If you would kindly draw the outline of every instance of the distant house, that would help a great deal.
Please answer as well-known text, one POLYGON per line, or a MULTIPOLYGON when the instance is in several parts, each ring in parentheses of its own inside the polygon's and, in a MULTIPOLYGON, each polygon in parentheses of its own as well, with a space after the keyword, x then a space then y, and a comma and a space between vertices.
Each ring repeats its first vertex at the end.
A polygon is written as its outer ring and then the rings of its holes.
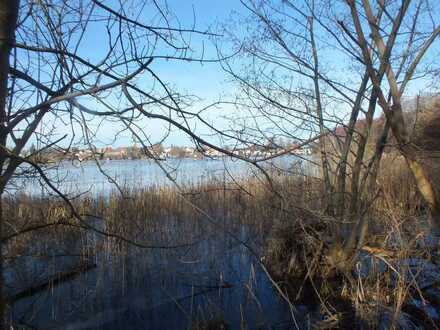
POLYGON ((205 156, 206 155, 209 157, 214 157, 212 158, 220 157, 224 154, 222 153, 221 152, 217 150, 212 148, 208 148, 205 152, 205 156))
POLYGON ((75 158, 82 162, 83 161, 87 160, 91 158, 93 154, 91 150, 85 149, 87 150, 81 150, 76 153, 75 154, 75 158))

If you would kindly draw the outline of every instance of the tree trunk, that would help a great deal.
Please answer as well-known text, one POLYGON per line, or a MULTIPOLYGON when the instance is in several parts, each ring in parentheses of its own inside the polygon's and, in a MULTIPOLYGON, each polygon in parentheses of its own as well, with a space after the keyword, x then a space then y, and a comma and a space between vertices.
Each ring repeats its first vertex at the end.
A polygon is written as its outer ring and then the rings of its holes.
MULTIPOLYGON (((327 155, 325 142, 326 138, 324 134, 326 130, 325 129, 322 104, 321 101, 321 96, 319 80, 319 60, 317 50, 315 43, 314 33, 313 26, 313 17, 309 17, 309 24, 310 40, 312 48, 314 76, 313 76, 315 100, 316 100, 316 110, 318 121, 319 129, 321 137, 319 139, 319 145, 321 162, 321 166, 323 174, 325 194, 324 200, 328 203, 326 207, 326 212, 333 215, 334 209, 333 200, 332 193, 333 195, 333 190, 330 177, 330 166, 327 155)), ((338 237, 340 236, 336 235, 338 237)))
POLYGON ((368 71, 364 75, 362 82, 356 97, 351 113, 346 136, 345 136, 343 148, 339 162, 339 168, 337 180, 337 193, 336 212, 336 216, 340 218, 344 216, 345 212, 346 202, 345 204, 346 196, 347 164, 349 155, 352 145, 353 138, 358 117, 361 108, 361 104, 364 97, 365 92, 369 78, 368 71))
MULTIPOLYGON (((10 52, 15 38, 15 30, 17 22, 19 4, 19 0, 0 0, 0 141, 1 145, 0 156, 0 162, 1 166, 0 170, 3 176, 3 167, 5 159, 6 130, 7 110, 6 111, 7 103, 8 89, 9 59, 10 52)), ((2 204, 3 188, 0 191, 0 329, 5 329, 5 310, 3 264, 3 213, 2 204)))
POLYGON ((440 230, 440 210, 439 201, 431 181, 418 156, 416 147, 411 142, 409 138, 402 111, 401 104, 396 102, 393 106, 392 111, 385 112, 387 119, 390 123, 391 130, 398 143, 401 152, 415 180, 418 189, 423 198, 428 205, 429 211, 430 224, 433 229, 440 230))
MULTIPOLYGON (((371 7, 368 0, 362 1, 371 31, 372 38, 379 52, 381 65, 386 67, 385 71, 392 100, 392 107, 386 100, 381 87, 381 83, 375 70, 373 64, 368 48, 356 7, 356 2, 353 0, 349 0, 348 4, 350 8, 358 38, 358 42, 362 50, 364 60, 369 72, 372 83, 379 93, 378 98, 378 102, 387 118, 392 132, 397 141, 401 153, 405 159, 414 177, 418 189, 424 199, 427 203, 430 211, 431 225, 437 229, 440 229, 440 209, 439 202, 432 184, 417 154, 417 151, 410 141, 405 123, 401 102, 401 97, 405 86, 398 87, 398 82, 390 63, 390 53, 396 39, 398 33, 398 29, 409 6, 410 0, 404 0, 401 5, 398 16, 393 24, 393 29, 388 38, 386 46, 374 18, 371 7)), ((414 70, 427 48, 437 36, 440 31, 440 29, 435 31, 429 39, 426 47, 423 48, 414 65, 414 70)))
POLYGON ((427 203, 429 207, 429 219, 431 228, 440 231, 440 209, 439 205, 438 198, 434 189, 432 185, 432 181, 427 177, 426 172, 422 165, 418 160, 414 150, 404 150, 405 159, 414 177, 419 191, 424 199, 427 203))
MULTIPOLYGON (((356 198, 355 203, 352 202, 350 214, 352 219, 356 219, 356 223, 344 246, 343 255, 346 261, 345 267, 350 267, 352 266, 351 262, 360 251, 368 234, 369 226, 369 217, 366 213, 365 203, 358 204, 362 201, 357 195, 356 198)), ((388 137, 390 126, 387 120, 385 126, 381 135, 378 139, 376 143, 375 153, 370 162, 361 181, 362 188, 366 185, 366 193, 373 198, 376 194, 376 182, 382 156, 388 137)), ((359 185, 360 167, 357 173, 356 182, 357 186, 359 185)), ((362 156, 363 156, 365 149, 366 141, 363 141, 362 156)), ((356 189, 356 194, 359 192, 356 189)), ((369 204, 368 200, 366 204, 369 204)))

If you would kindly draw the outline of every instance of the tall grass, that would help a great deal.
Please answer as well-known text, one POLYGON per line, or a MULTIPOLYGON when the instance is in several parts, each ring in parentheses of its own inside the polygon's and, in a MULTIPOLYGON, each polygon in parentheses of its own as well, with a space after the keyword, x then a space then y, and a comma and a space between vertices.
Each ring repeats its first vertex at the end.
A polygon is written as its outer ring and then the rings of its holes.
MULTIPOLYGON (((391 326, 408 323, 418 313, 424 317, 424 322, 431 322, 424 312, 410 304, 411 298, 423 296, 416 280, 410 277, 405 261, 415 259, 432 261, 432 251, 421 246, 425 210, 406 165, 400 157, 387 155, 379 172, 378 185, 381 192, 366 215, 372 229, 362 253, 353 266, 353 272, 339 275, 328 258, 330 242, 329 225, 334 220, 324 215, 322 209, 325 204, 321 181, 315 178, 283 175, 273 176, 271 182, 254 178, 243 179, 238 182, 221 182, 214 180, 184 185, 181 191, 169 186, 156 186, 126 189, 122 195, 116 190, 108 195, 78 198, 72 201, 78 213, 83 215, 85 220, 102 231, 117 235, 90 244, 90 232, 75 219, 63 201, 53 198, 19 196, 5 200, 4 212, 9 225, 6 229, 8 260, 29 252, 29 246, 39 240, 39 254, 48 253, 59 242, 83 242, 81 250, 74 252, 88 259, 98 250, 109 254, 123 251, 129 247, 128 241, 149 245, 182 245, 189 244, 208 234, 227 232, 235 233, 243 224, 254 227, 266 238, 263 261, 288 292, 293 303, 297 298, 303 303, 309 300, 309 308, 318 308, 323 317, 314 324, 318 327, 344 326, 355 320, 361 325, 374 328, 386 319, 391 326), (191 226, 178 226, 190 220, 191 226), (180 228, 176 236, 176 227, 180 228)), ((412 274, 424 271, 420 268, 411 268, 412 274)))

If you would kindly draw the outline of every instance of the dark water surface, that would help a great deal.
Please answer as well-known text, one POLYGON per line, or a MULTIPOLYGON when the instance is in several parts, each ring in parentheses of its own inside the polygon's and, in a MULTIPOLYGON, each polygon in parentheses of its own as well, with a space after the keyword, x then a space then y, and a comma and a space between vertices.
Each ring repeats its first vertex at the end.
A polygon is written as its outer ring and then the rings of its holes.
MULTIPOLYGON (((63 282, 17 300, 11 307, 10 316, 15 323, 34 329, 193 329, 202 324, 210 324, 217 328, 220 323, 227 324, 229 329, 295 329, 291 308, 277 294, 256 260, 249 250, 230 236, 215 232, 204 231, 196 224, 192 224, 199 239, 195 244, 171 250, 142 249, 131 247, 118 247, 107 240, 88 233, 80 241, 59 243, 56 249, 51 248, 53 257, 39 258, 21 257, 10 263, 7 279, 10 295, 53 277, 57 270, 74 268, 80 258, 73 256, 61 256, 65 253, 75 254, 80 246, 86 256, 84 248, 88 246, 98 246, 88 259, 95 267, 63 282)), ((235 235, 257 249, 263 238, 261 230, 243 225, 234 227, 235 235)), ((187 222, 184 229, 174 225, 175 235, 188 235, 189 227, 187 222)), ((296 309, 295 318, 301 318, 296 309)))
MULTIPOLYGON (((258 253, 270 228, 262 228, 260 224, 240 223, 240 219, 228 220, 227 228, 234 233, 234 238, 208 223, 192 219, 165 219, 139 239, 152 241, 183 242, 184 246, 173 249, 142 249, 91 233, 83 232, 79 235, 34 233, 32 244, 27 243, 17 257, 8 261, 5 272, 8 295, 12 301, 8 314, 12 323, 23 329, 220 329, 222 324, 229 329, 296 329, 295 323, 305 325, 306 312, 296 305, 295 312, 276 292, 255 256, 240 242, 244 242, 258 253)), ((255 174, 255 169, 241 162, 218 160, 171 160, 167 167, 178 169, 171 173, 179 183, 198 182, 215 179, 224 180, 232 173, 237 178, 244 178, 255 174)), ((86 191, 93 195, 110 193, 115 188, 93 163, 89 162, 78 167, 74 164, 64 163, 48 172, 60 190, 66 193, 76 193, 86 191)), ((143 160, 105 162, 101 164, 106 173, 120 184, 127 187, 140 187, 171 184, 162 170, 151 162, 143 160)), ((48 195, 45 185, 40 185, 38 177, 22 181, 16 181, 12 191, 38 195, 48 195)), ((275 164, 275 170, 311 171, 298 158, 286 156, 275 164)), ((94 225, 105 231, 105 225, 97 220, 94 225)))

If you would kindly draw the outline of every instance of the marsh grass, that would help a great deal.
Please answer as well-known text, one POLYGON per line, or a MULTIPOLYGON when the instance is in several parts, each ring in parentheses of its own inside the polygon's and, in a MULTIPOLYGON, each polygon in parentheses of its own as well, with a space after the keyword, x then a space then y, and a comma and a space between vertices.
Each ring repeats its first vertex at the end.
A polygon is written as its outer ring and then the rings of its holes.
MULTIPOLYGON (((379 195, 368 212, 370 234, 361 253, 354 262, 352 272, 343 274, 338 272, 328 258, 330 242, 329 227, 334 220, 323 215, 324 196, 319 179, 298 176, 274 175, 271 184, 255 177, 227 183, 215 180, 184 185, 180 191, 170 186, 154 186, 126 189, 122 195, 116 190, 107 195, 88 197, 84 196, 72 201, 75 208, 90 224, 102 231, 126 238, 125 241, 113 236, 105 237, 82 227, 62 201, 55 198, 30 197, 23 195, 5 200, 5 214, 8 221, 6 258, 8 262, 26 254, 38 256, 54 255, 54 250, 60 255, 75 255, 80 260, 90 260, 99 256, 126 253, 130 248, 130 241, 148 245, 183 245, 198 242, 208 236, 239 232, 243 225, 250 226, 261 235, 260 249, 263 262, 270 270, 272 275, 288 293, 292 303, 305 304, 314 316, 313 326, 318 328, 349 327, 354 323, 361 327, 374 328, 385 324, 391 327, 406 327, 412 324, 421 324, 426 327, 439 325, 424 309, 411 303, 416 298, 434 308, 440 307, 438 297, 429 296, 418 280, 425 272, 423 265, 413 267, 407 266, 409 259, 435 264, 436 254, 425 242, 426 210, 417 192, 410 174, 401 158, 388 155, 378 177, 379 195), (191 225, 181 226, 188 221, 191 225)), ((197 328, 210 328, 211 323, 200 320, 192 325, 197 328)))
MULTIPOLYGON (((8 281, 15 286, 7 290, 10 297, 24 290, 47 283, 50 288, 54 278, 76 269, 83 263, 106 264, 105 268, 123 278, 133 272, 142 274, 145 270, 139 266, 130 266, 134 258, 148 259, 164 261, 190 250, 195 244, 203 244, 206 254, 212 253, 212 259, 219 259, 217 247, 206 241, 214 237, 215 244, 225 236, 225 253, 243 240, 258 252, 275 222, 291 220, 292 214, 288 209, 292 205, 300 208, 305 207, 308 201, 316 203, 319 193, 319 182, 315 179, 276 176, 270 184, 256 178, 227 183, 214 180, 185 185, 181 191, 170 187, 159 186, 125 189, 121 195, 118 191, 98 196, 82 196, 71 201, 77 213, 82 215, 83 222, 78 221, 64 202, 59 198, 21 195, 5 199, 4 210, 8 222, 5 253, 8 281), (182 248, 166 250, 143 249, 129 243, 148 246, 182 246, 182 248), (314 187, 306 194, 297 193, 299 187, 314 187), (84 222, 100 231, 111 234, 107 236, 86 228, 84 222), (226 239, 231 232, 238 240, 226 239), (274 189, 281 196, 275 198, 274 189), (159 251, 151 254, 145 251, 159 251)), ((211 325, 207 316, 193 320, 193 325, 202 328, 211 325)), ((135 277, 135 281, 142 283, 142 276, 135 277)), ((213 316, 219 315, 218 310, 213 316)))
MULTIPOLYGON (((342 272, 334 262, 339 257, 331 255, 339 249, 333 249, 330 233, 330 227, 335 220, 325 215, 314 205, 305 203, 305 209, 313 212, 303 212, 296 208, 292 221, 277 221, 273 227, 267 244, 265 260, 273 275, 289 294, 293 303, 305 304, 316 313, 314 326, 318 328, 401 328, 422 327, 428 329, 440 327, 440 318, 434 311, 440 309, 439 298, 440 269, 437 265, 438 261, 437 242, 430 235, 426 206, 418 192, 413 178, 401 156, 391 153, 386 155, 382 163, 377 182, 379 193, 365 214, 369 225, 369 234, 359 253, 354 256, 350 269, 342 272)), ((437 162, 432 158, 424 163, 434 180, 436 191, 440 188, 440 173, 437 162)), ((361 204, 369 203, 373 196, 365 195, 361 204)))

